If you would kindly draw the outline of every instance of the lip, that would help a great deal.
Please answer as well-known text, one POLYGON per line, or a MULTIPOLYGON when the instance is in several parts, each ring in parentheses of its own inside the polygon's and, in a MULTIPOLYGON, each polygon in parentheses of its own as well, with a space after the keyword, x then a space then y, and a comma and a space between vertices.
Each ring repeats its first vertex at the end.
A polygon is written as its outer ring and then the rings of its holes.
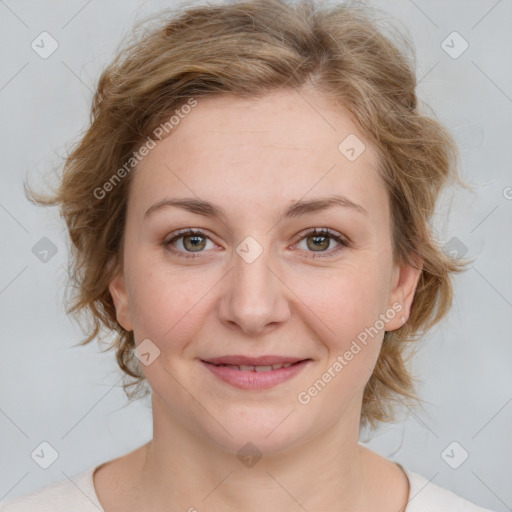
POLYGON ((247 365, 262 366, 266 365, 295 363, 308 358, 272 355, 268 355, 253 357, 242 355, 228 355, 224 356, 209 358, 202 361, 214 364, 247 365))
POLYGON ((232 386, 244 390, 263 390, 271 388, 291 379, 297 375, 307 367, 313 361, 310 359, 299 360, 296 358, 279 358, 271 356, 266 356, 259 358, 251 358, 236 356, 228 356, 230 357, 215 358, 208 361, 201 360, 201 364, 207 368, 215 377, 232 386), (263 372, 255 371, 244 371, 234 368, 223 366, 216 366, 216 364, 249 365, 266 366, 273 364, 287 364, 290 363, 295 363, 291 366, 263 372), (221 360, 221 363, 214 363, 215 359, 221 360), (258 364, 252 363, 249 361, 258 361, 258 364), (227 360, 239 362, 223 362, 227 360))

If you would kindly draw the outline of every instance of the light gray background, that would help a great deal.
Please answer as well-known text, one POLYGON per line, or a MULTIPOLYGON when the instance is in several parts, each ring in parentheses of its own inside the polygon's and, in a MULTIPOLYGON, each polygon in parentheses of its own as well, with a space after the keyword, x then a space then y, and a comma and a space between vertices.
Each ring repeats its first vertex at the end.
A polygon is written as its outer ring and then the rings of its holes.
MULTIPOLYGON (((84 347, 72 347, 82 338, 79 329, 64 313, 63 298, 66 284, 67 238, 55 209, 46 210, 30 205, 23 196, 22 183, 30 170, 34 178, 52 168, 86 127, 94 83, 133 22, 173 3, 167 2, 58 0, 51 2, 0 0, 0 54, 1 158, 0 222, 1 226, 0 308, 2 312, 0 374, 0 500, 11 499, 55 481, 72 477, 91 466, 129 452, 150 439, 152 427, 149 401, 126 405, 113 353, 101 353, 96 342, 84 347), (45 30, 57 40, 60 47, 47 59, 42 59, 31 47, 31 42, 45 30), (58 451, 58 459, 46 471, 36 464, 30 454, 45 440, 58 451), (44 264, 32 252, 32 248, 43 236, 51 239, 59 252, 44 264)), ((403 425, 382 427, 368 446, 476 503, 498 511, 512 510, 512 342, 512 273, 511 266, 512 176, 511 167, 512 125, 512 1, 372 1, 408 27, 416 47, 420 97, 430 105, 455 136, 461 150, 463 177, 477 188, 474 195, 459 189, 448 195, 434 224, 445 242, 456 236, 476 259, 472 268, 456 279, 455 304, 450 316, 425 339, 414 369, 423 382, 417 387, 427 406, 411 413, 403 425), (469 48, 455 60, 446 53, 440 44, 455 30, 468 42, 469 48), (440 454, 455 440, 470 456, 458 469, 451 469, 440 454)), ((455 447, 452 460, 461 457, 461 448, 455 447)))

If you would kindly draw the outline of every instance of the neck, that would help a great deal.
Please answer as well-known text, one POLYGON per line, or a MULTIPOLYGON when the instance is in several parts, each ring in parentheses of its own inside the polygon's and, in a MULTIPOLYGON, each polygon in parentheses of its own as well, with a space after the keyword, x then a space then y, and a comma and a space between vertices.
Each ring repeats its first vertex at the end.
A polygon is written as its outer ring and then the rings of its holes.
POLYGON ((154 428, 152 441, 145 445, 141 462, 138 494, 148 510, 168 510, 170 503, 173 509, 186 511, 239 509, 249 512, 259 512, 263 509, 289 510, 293 508, 311 510, 373 510, 386 510, 375 502, 374 494, 380 484, 376 480, 376 459, 377 455, 358 444, 359 424, 359 411, 354 411, 356 420, 341 419, 327 430, 280 453, 264 454, 261 459, 242 458, 213 443, 205 436, 192 431, 169 415, 157 396, 153 395, 154 428))

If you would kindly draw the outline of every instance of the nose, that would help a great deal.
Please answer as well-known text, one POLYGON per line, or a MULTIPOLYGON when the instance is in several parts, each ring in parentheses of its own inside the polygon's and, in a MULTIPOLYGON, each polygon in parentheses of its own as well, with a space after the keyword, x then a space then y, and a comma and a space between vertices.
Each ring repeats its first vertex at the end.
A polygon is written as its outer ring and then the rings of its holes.
POLYGON ((225 285, 219 307, 220 320, 231 328, 236 327, 246 334, 260 335, 278 327, 290 318, 290 309, 286 285, 273 267, 269 251, 265 250, 254 261, 250 262, 237 254, 233 255, 233 267, 226 277, 225 285))

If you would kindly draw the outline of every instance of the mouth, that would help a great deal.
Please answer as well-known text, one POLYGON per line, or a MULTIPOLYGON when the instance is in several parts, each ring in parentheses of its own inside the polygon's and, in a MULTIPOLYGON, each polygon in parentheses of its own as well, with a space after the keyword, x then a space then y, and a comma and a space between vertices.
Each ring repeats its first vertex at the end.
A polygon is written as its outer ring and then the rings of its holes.
POLYGON ((299 373, 313 361, 310 358, 304 359, 293 357, 269 356, 265 356, 254 358, 243 356, 226 356, 217 358, 210 358, 201 362, 212 374, 222 381, 240 389, 249 390, 261 390, 270 388, 290 379, 299 373))
POLYGON ((265 370, 257 370, 260 371, 269 371, 273 369, 276 370, 283 367, 288 367, 306 360, 306 358, 285 356, 263 356, 255 357, 236 355, 231 356, 211 357, 204 360, 205 363, 209 363, 218 366, 238 366, 238 368, 247 371, 253 371, 252 368, 268 368, 265 370))

